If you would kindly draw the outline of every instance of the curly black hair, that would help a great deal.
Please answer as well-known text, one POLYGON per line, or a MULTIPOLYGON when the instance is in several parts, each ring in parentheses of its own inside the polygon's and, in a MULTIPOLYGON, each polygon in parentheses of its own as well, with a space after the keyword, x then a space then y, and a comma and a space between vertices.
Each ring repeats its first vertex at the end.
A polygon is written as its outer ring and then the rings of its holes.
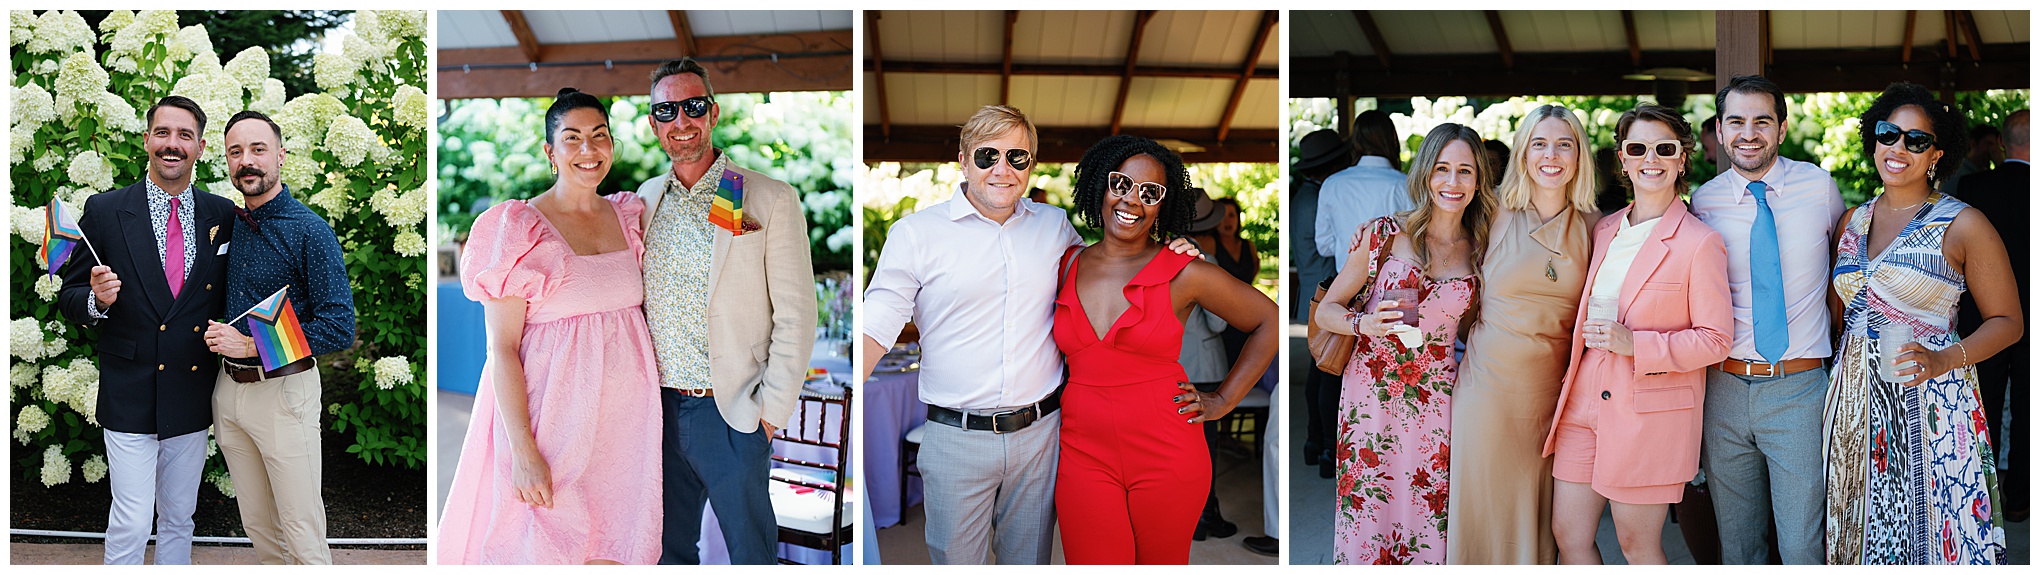
POLYGON ((567 113, 575 109, 588 108, 600 113, 606 122, 609 118, 607 107, 596 97, 571 87, 560 89, 555 100, 548 108, 545 117, 546 143, 555 143, 559 125, 567 113))
POLYGON ((1160 205, 1160 213, 1149 235, 1158 242, 1187 231, 1196 209, 1184 193, 1190 186, 1190 179, 1179 155, 1151 139, 1128 135, 1117 135, 1102 140, 1087 150, 1077 166, 1074 188, 1074 207, 1084 223, 1094 228, 1102 227, 1104 204, 1107 194, 1107 179, 1110 172, 1117 171, 1131 157, 1146 155, 1162 164, 1168 191, 1160 205))
POLYGON ((1876 148, 1875 131, 1877 122, 1888 120, 1899 108, 1910 105, 1919 107, 1930 117, 1935 138, 1934 146, 1944 152, 1934 167, 1937 177, 1929 183, 1935 186, 1957 173, 1970 145, 1967 127, 1968 122, 1960 110, 1953 105, 1937 100, 1926 87, 1908 82, 1897 82, 1888 86, 1885 90, 1859 118, 1860 130, 1865 155, 1874 165, 1876 148))

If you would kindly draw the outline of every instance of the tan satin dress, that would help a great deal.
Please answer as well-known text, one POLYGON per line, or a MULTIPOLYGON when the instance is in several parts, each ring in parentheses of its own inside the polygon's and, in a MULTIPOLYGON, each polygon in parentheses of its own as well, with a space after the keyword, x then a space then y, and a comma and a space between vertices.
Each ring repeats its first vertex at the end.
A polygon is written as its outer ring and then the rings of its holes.
POLYGON ((1554 564, 1557 556, 1551 528, 1552 482, 1551 461, 1541 455, 1567 367, 1572 323, 1581 300, 1593 252, 1592 225, 1599 213, 1580 214, 1569 206, 1545 223, 1534 210, 1506 210, 1497 215, 1480 271, 1486 288, 1480 294, 1479 320, 1471 330, 1453 399, 1447 564, 1554 564))

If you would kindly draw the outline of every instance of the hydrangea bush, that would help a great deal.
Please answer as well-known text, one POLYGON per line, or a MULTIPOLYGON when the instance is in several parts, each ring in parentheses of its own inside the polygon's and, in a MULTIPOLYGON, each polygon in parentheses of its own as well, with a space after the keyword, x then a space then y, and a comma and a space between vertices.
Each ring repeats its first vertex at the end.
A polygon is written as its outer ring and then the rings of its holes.
MULTIPOLYGON (((340 53, 316 55, 315 73, 320 93, 289 95, 270 71, 268 53, 257 47, 221 58, 203 26, 179 27, 175 11, 113 12, 93 31, 75 11, 10 12, 10 140, 11 212, 10 406, 14 414, 17 463, 25 478, 51 487, 77 476, 90 483, 105 479, 106 465, 95 410, 99 381, 94 331, 66 325, 54 301, 58 285, 40 256, 46 204, 54 198, 76 213, 90 196, 138 181, 146 171, 143 110, 165 95, 182 95, 197 101, 207 114, 206 145, 193 178, 202 188, 239 202, 242 196, 227 182, 223 155, 225 120, 242 109, 266 112, 282 127, 288 156, 280 174, 295 196, 329 221, 342 244, 355 298, 359 339, 352 350, 320 358, 333 429, 355 434, 348 451, 374 463, 418 468, 425 459, 422 375, 424 352, 424 222, 427 211, 425 148, 430 125, 424 91, 426 15, 423 11, 359 11, 340 53)), ((205 477, 223 493, 234 493, 222 461, 211 448, 205 477)))

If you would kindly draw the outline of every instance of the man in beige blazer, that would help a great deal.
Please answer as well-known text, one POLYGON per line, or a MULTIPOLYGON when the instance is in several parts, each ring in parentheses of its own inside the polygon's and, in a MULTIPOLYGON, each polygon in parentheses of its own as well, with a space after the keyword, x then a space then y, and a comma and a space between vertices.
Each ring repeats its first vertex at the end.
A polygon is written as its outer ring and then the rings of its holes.
POLYGON ((814 341, 816 310, 807 226, 796 193, 788 184, 731 164, 710 142, 720 113, 705 69, 691 58, 667 62, 653 72, 651 126, 672 162, 671 170, 644 183, 636 192, 644 199, 646 310, 659 367, 663 413, 664 521, 660 564, 700 564, 698 545, 704 505, 712 502, 733 564, 775 564, 777 527, 768 494, 771 435, 793 415, 814 341), (732 207, 741 207, 740 218, 731 217, 732 207), (718 188, 726 200, 718 205, 718 188))

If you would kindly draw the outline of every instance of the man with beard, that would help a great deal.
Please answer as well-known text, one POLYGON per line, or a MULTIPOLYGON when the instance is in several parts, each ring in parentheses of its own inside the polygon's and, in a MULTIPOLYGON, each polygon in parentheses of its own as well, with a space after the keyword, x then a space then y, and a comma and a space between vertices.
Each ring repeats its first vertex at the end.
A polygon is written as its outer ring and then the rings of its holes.
POLYGON ((768 493, 771 437, 792 415, 805 379, 817 320, 807 226, 797 194, 788 184, 734 164, 710 142, 720 113, 705 68, 690 58, 666 62, 652 73, 650 124, 671 161, 671 170, 642 184, 637 192, 645 201, 645 308, 660 374, 663 426, 664 523, 660 564, 700 564, 698 545, 705 503, 713 506, 733 565, 776 563, 777 522, 768 493))
POLYGON ((226 313, 235 317, 284 288, 313 355, 267 371, 248 332, 250 319, 230 325, 210 321, 205 343, 225 359, 212 393, 215 433, 235 485, 243 525, 262 564, 331 564, 322 496, 321 385, 315 357, 351 349, 355 336, 355 309, 341 248, 329 223, 296 200, 278 176, 285 154, 279 127, 261 112, 244 111, 230 118, 225 131, 226 161, 232 185, 242 193, 247 210, 234 210, 233 232, 240 245, 227 256, 232 272, 225 283, 226 313))
POLYGON ((1785 96, 1779 87, 1760 75, 1735 76, 1716 96, 1721 154, 1730 167, 1691 193, 1691 212, 1721 234, 1726 245, 1736 330, 1728 360, 1708 369, 1703 428, 1703 461, 1718 523, 1725 564, 1765 564, 1770 553, 1764 535, 1775 525, 1777 545, 1785 564, 1823 563, 1824 471, 1822 432, 1831 343, 1827 298, 1833 233, 1846 208, 1831 175, 1818 166, 1777 156, 1787 125, 1785 96))
POLYGON ((96 238, 97 261, 88 267, 76 256, 60 271, 65 279, 58 302, 67 320, 99 331, 98 356, 101 379, 96 415, 103 430, 112 498, 104 554, 105 564, 142 564, 153 518, 157 534, 156 564, 189 564, 197 494, 205 461, 215 358, 206 348, 200 333, 207 319, 221 316, 226 273, 232 202, 193 186, 191 165, 203 153, 205 114, 193 100, 170 95, 148 109, 144 146, 150 165, 144 181, 88 198, 79 225, 87 238, 96 238))

